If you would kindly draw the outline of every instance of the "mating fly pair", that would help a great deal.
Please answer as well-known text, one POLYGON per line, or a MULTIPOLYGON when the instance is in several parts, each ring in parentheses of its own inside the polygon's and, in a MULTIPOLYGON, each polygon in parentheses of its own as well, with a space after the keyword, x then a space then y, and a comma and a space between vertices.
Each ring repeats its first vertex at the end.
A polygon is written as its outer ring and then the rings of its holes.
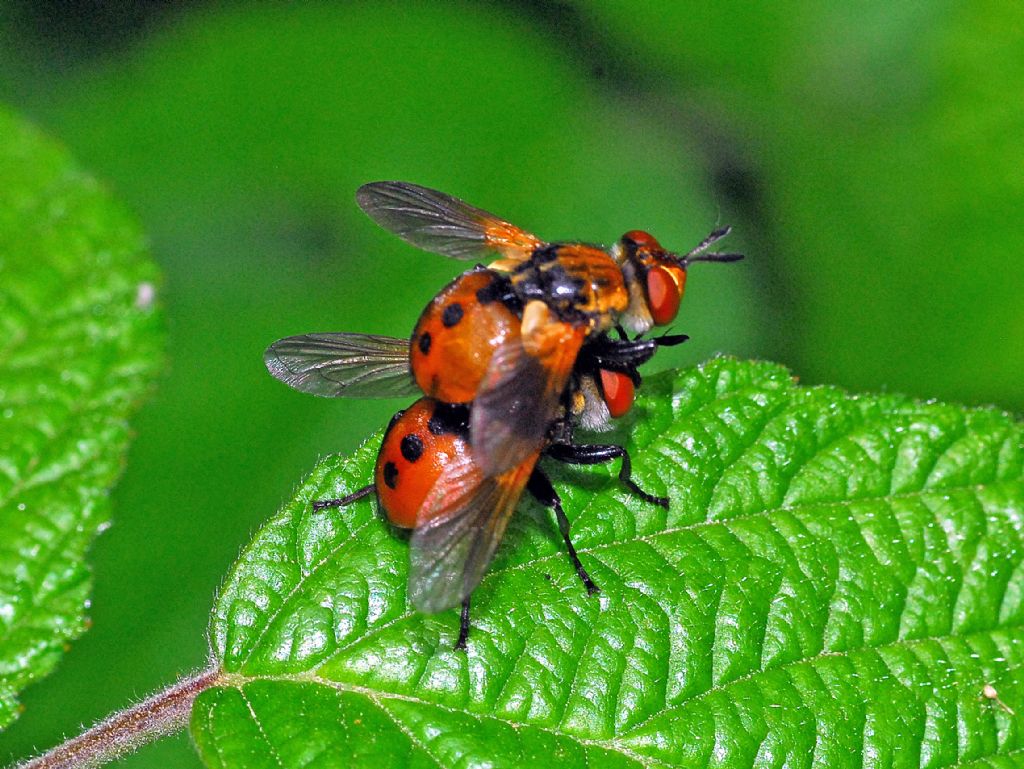
POLYGON ((461 260, 498 259, 463 273, 434 297, 423 312, 409 340, 352 333, 307 334, 278 340, 265 351, 269 373, 299 391, 330 397, 423 397, 391 419, 378 456, 373 483, 343 498, 315 502, 316 509, 345 505, 374 492, 390 523, 412 530, 409 593, 415 608, 432 614, 462 604, 462 620, 456 648, 464 649, 469 628, 469 599, 487 568, 524 490, 554 510, 573 565, 590 594, 598 590, 576 555, 558 495, 537 461, 543 456, 578 465, 621 459, 620 480, 646 501, 667 507, 668 499, 644 493, 630 478, 630 460, 624 446, 575 443, 574 426, 600 431, 630 410, 640 378, 636 368, 651 358, 658 347, 684 342, 686 335, 642 338, 652 327, 668 325, 676 316, 685 286, 688 265, 697 261, 736 261, 743 256, 707 251, 730 230, 718 229, 686 255, 669 253, 647 232, 629 231, 610 249, 582 243, 549 243, 495 216, 435 190, 403 182, 377 182, 360 187, 356 202, 378 224, 418 247, 461 260))

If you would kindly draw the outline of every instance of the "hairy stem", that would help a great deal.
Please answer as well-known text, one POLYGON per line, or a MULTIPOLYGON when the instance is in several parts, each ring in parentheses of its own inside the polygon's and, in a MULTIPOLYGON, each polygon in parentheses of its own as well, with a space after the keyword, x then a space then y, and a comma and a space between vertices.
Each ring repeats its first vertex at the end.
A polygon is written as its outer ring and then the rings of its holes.
POLYGON ((216 684, 222 675, 217 669, 206 671, 177 683, 138 704, 117 713, 85 732, 41 755, 18 765, 14 769, 83 769, 99 766, 135 750, 145 744, 182 728, 187 724, 194 699, 204 690, 216 684))

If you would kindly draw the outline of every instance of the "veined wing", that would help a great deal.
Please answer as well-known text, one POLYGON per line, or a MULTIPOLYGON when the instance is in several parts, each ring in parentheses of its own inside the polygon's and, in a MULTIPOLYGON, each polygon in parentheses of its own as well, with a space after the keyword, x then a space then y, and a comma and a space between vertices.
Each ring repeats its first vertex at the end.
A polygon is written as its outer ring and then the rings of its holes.
POLYGON ((365 213, 381 226, 410 243, 425 250, 464 260, 488 258, 496 253, 513 262, 527 260, 535 248, 544 244, 537 237, 496 216, 436 190, 405 182, 385 181, 366 184, 357 190, 356 201, 365 213))
POLYGON ((427 497, 410 540, 411 561, 409 583, 409 592, 412 603, 421 612, 435 613, 454 607, 471 594, 485 574, 539 456, 539 450, 518 466, 498 477, 487 477, 467 453, 447 466, 427 497))
POLYGON ((264 360, 268 370, 275 378, 302 392, 325 397, 406 397, 419 393, 410 369, 408 340, 384 336, 347 333, 327 333, 292 336, 274 342, 264 353, 264 360))
POLYGON ((549 428, 558 414, 562 398, 587 332, 587 328, 555 320, 544 302, 532 301, 524 310, 521 336, 502 345, 495 351, 471 409, 470 424, 470 440, 473 457, 486 476, 498 476, 523 462, 543 445, 549 428))

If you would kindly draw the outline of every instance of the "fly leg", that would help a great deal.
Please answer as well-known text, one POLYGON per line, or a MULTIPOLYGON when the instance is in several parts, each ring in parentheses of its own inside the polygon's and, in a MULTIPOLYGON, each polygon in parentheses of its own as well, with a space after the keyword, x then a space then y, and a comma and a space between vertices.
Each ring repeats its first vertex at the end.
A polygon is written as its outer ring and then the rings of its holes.
POLYGON ((649 494, 641 489, 631 478, 631 461, 627 450, 622 446, 616 445, 555 443, 548 447, 546 453, 553 458, 566 463, 583 465, 598 464, 621 458, 621 466, 618 476, 621 482, 634 493, 646 501, 668 509, 670 499, 649 494))
POLYGON ((652 338, 658 347, 669 347, 681 344, 689 339, 688 335, 684 334, 666 334, 652 338))
POLYGON ((570 534, 570 524, 561 505, 561 501, 549 478, 538 466, 533 472, 526 487, 541 504, 554 509, 560 531, 566 544, 569 556, 575 570, 590 595, 597 593, 599 589, 584 568, 571 541, 570 534))
POLYGON ((605 369, 626 373, 634 372, 636 368, 651 359, 657 350, 658 346, 654 339, 639 340, 615 340, 603 335, 595 341, 589 343, 579 353, 578 366, 583 369, 605 369))
POLYGON ((578 361, 579 369, 604 369, 628 374, 636 386, 640 384, 637 368, 651 359, 659 347, 669 347, 678 345, 688 340, 688 336, 684 334, 666 335, 647 339, 637 338, 630 340, 628 338, 616 340, 604 335, 589 343, 581 350, 578 361))
POLYGON ((342 498, 318 500, 313 501, 312 505, 314 512, 327 508, 345 506, 365 497, 375 490, 375 484, 370 484, 342 498))
POLYGON ((467 641, 470 628, 470 601, 471 597, 467 596, 462 602, 461 606, 460 629, 458 638, 453 648, 456 650, 465 652, 467 648, 467 641))

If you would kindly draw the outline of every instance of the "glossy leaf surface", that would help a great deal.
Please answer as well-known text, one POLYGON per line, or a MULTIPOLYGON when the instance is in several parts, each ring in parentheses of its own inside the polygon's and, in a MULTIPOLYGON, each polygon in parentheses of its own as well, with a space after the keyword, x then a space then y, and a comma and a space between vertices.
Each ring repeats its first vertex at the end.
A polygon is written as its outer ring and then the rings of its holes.
POLYGON ((70 641, 84 630, 90 580, 84 554, 96 534, 109 523, 108 491, 121 470, 129 436, 127 419, 148 387, 160 359, 160 322, 153 308, 155 268, 146 258, 142 238, 128 215, 61 150, 0 109, 0 728, 10 723, 17 713, 16 693, 54 667, 70 641))
POLYGON ((232 684, 207 691, 197 700, 191 731, 207 764, 218 767, 525 766, 935 766, 1018 759, 1021 743, 1024 594, 1024 428, 1007 414, 885 396, 854 397, 836 389, 800 387, 777 365, 718 359, 698 368, 647 378, 627 436, 637 481, 650 492, 672 496, 670 511, 637 501, 619 486, 612 466, 555 471, 582 560, 603 591, 589 599, 569 565, 548 512, 526 502, 475 597, 468 653, 453 652, 458 613, 425 616, 411 611, 406 598, 407 545, 381 521, 369 499, 346 509, 312 512, 311 500, 340 495, 368 482, 377 437, 350 458, 327 458, 244 552, 218 597, 211 628, 212 651, 232 684), (999 701, 982 695, 990 684, 999 701))

